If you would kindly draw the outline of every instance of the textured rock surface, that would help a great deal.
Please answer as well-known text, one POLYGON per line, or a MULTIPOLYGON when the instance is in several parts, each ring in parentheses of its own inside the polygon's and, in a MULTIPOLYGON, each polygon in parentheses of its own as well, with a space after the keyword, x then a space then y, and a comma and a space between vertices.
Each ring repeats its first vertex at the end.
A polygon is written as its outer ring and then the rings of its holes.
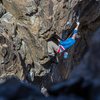
POLYGON ((67 78, 73 67, 80 63, 80 61, 88 49, 90 41, 90 39, 94 34, 96 30, 100 25, 100 1, 94 0, 46 0, 48 1, 42 0, 20 0, 22 1, 16 0, 0 0, 3 2, 1 2, 3 6, 0 6, 1 10, 0 11, 0 36, 1 40, 0 44, 4 44, 4 43, 8 46, 2 45, 0 47, 0 54, 1 52, 0 58, 2 58, 0 61, 2 64, 0 65, 2 69, 0 69, 0 76, 14 75, 18 76, 21 80, 27 79, 30 81, 34 80, 34 76, 35 76, 36 84, 39 83, 42 85, 47 84, 47 80, 50 85, 51 81, 49 82, 51 74, 55 76, 52 76, 54 82, 58 82, 63 80, 67 78), (77 42, 74 47, 72 47, 69 51, 68 49, 70 56, 68 60, 66 61, 61 60, 59 64, 55 65, 53 65, 49 63, 49 59, 47 51, 47 40, 51 37, 52 37, 55 31, 56 31, 59 36, 67 20, 71 20, 73 13, 80 11, 80 20, 81 24, 80 26, 79 33, 81 37, 77 42), (50 73, 50 69, 52 69, 52 73, 50 73), (31 74, 32 78, 29 78, 31 74))
POLYGON ((10 99, 19 100, 100 100, 100 60, 99 62, 100 58, 100 27, 95 33, 94 37, 91 39, 91 43, 90 44, 88 53, 87 53, 82 61, 78 67, 77 65, 77 68, 73 70, 69 79, 70 80, 66 80, 58 84, 54 85, 45 92, 45 95, 44 95, 40 92, 38 88, 37 88, 33 85, 28 84, 25 82, 21 81, 17 78, 13 77, 14 78, 8 77, 5 82, 5 79, 1 80, 0 81, 0 99, 3 100, 12 100, 10 99), (44 96, 46 95, 47 97, 44 96))

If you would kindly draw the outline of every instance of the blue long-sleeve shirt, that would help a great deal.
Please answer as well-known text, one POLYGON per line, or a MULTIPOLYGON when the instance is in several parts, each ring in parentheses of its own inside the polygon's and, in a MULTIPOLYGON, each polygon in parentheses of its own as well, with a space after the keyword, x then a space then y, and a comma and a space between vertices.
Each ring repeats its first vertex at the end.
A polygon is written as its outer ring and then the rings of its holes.
MULTIPOLYGON (((74 45, 76 41, 77 40, 73 39, 71 37, 69 38, 65 39, 67 40, 61 40, 59 44, 61 45, 66 49, 67 49, 74 45)), ((78 32, 78 30, 74 29, 73 34, 77 34, 78 32)))
POLYGON ((69 38, 63 41, 59 41, 61 42, 58 44, 62 45, 65 49, 67 49, 74 45, 76 41, 75 39, 69 38))

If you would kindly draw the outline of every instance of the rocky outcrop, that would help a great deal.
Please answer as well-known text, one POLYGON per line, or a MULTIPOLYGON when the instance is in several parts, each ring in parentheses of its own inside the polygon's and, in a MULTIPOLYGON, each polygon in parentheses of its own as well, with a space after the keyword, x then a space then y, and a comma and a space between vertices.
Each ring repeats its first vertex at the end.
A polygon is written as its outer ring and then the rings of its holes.
POLYGON ((0 69, 0 76, 7 76, 12 75, 12 73, 17 76, 22 80, 26 79, 29 81, 33 81, 35 77, 36 84, 41 84, 43 85, 48 83, 50 87, 51 81, 53 80, 53 82, 58 82, 68 78, 69 74, 74 67, 75 66, 79 64, 81 59, 88 49, 90 41, 90 39, 94 34, 94 33, 99 26, 100 20, 100 1, 96 0, 47 0, 49 1, 41 0, 20 0, 22 1, 16 0, 1 0, 2 6, 0 6, 1 11, 0 12, 0 29, 1 35, 0 33, 1 43, 0 50, 1 56, 0 54, 1 61, 0 59, 2 69, 0 69), (69 59, 63 61, 63 60, 60 56, 60 59, 59 64, 52 65, 49 61, 50 59, 48 55, 47 48, 47 40, 53 36, 55 32, 60 36, 60 34, 64 28, 64 26, 68 20, 71 20, 74 16, 78 14, 79 13, 80 15, 80 19, 79 19, 81 23, 80 26, 79 33, 81 37, 77 42, 74 47, 73 47, 69 50, 68 51, 70 56, 69 59), (52 80, 51 79, 51 75, 53 79, 52 78, 52 80), (52 73, 51 71, 52 68, 52 73), (41 82, 42 79, 42 84, 41 82))

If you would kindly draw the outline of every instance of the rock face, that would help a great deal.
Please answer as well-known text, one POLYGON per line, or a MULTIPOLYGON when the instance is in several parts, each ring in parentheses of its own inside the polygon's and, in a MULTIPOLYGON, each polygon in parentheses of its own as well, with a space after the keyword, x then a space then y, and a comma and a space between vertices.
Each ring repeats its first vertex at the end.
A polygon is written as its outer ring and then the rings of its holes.
POLYGON ((89 45, 89 50, 81 62, 79 66, 78 65, 76 69, 74 69, 69 78, 69 80, 66 80, 62 82, 52 86, 52 87, 45 92, 46 97, 40 92, 38 88, 37 88, 33 85, 28 84, 14 77, 13 78, 9 77, 6 81, 2 80, 0 80, 0 99, 3 100, 12 100, 10 99, 19 100, 100 100, 100 28, 93 34, 95 34, 94 36, 91 40, 90 47, 89 45))
POLYGON ((0 33, 1 31, 0 38, 0 51, 1 55, 0 56, 1 60, 0 61, 1 63, 0 76, 3 77, 14 75, 18 76, 21 80, 27 79, 27 80, 32 82, 33 81, 43 86, 46 84, 46 85, 50 85, 52 80, 54 81, 52 82, 58 82, 68 78, 69 74, 75 66, 79 64, 81 59, 88 49, 89 43, 91 42, 90 39, 94 34, 96 30, 100 25, 100 1, 98 0, 46 0, 48 1, 42 0, 20 0, 22 1, 16 0, 2 0, 0 8, 0 33), (65 61, 63 61, 61 57, 59 63, 59 64, 52 65, 49 61, 50 59, 48 55, 47 48, 47 40, 51 38, 54 34, 56 31, 59 36, 60 34, 64 28, 64 26, 68 20, 70 20, 74 17, 75 13, 77 15, 78 12, 80 15, 80 19, 79 19, 81 24, 80 26, 79 33, 81 37, 77 42, 74 47, 73 47, 69 50, 68 51, 70 55, 69 59, 65 61), (52 79, 51 81, 51 77, 55 79, 52 79))

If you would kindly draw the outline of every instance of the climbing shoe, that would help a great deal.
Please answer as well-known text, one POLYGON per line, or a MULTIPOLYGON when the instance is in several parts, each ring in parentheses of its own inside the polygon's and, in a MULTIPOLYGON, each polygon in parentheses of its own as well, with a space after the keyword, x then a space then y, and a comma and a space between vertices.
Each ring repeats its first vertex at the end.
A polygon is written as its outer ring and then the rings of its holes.
POLYGON ((64 52, 64 59, 67 59, 68 57, 68 53, 66 52, 64 52))

